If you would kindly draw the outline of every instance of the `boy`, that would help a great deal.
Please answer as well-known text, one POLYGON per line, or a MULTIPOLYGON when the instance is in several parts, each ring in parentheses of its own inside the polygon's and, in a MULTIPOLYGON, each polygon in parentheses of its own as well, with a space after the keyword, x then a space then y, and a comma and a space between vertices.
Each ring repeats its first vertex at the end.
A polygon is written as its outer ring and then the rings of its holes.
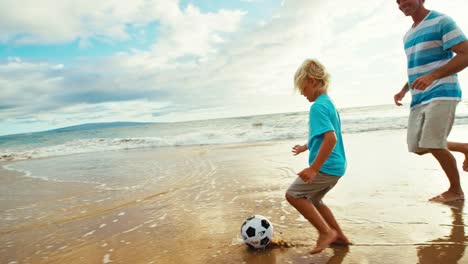
POLYGON ((407 137, 408 151, 420 155, 430 153, 436 158, 448 178, 450 185, 448 190, 429 200, 436 202, 448 202, 460 200, 464 200, 464 193, 461 186, 456 161, 451 151, 461 152, 466 156, 463 165, 463 170, 468 171, 468 144, 459 142, 448 142, 447 139, 454 122, 456 107, 461 98, 461 90, 456 74, 468 66, 468 42, 464 34, 450 17, 436 11, 430 11, 424 7, 424 0, 397 0, 398 8, 407 16, 411 16, 414 23, 404 37, 405 50, 408 61, 408 81, 398 93, 394 95, 395 104, 401 106, 400 102, 408 91, 412 93, 411 109, 408 121, 407 137))
POLYGON ((341 132, 341 124, 338 112, 327 94, 329 82, 329 75, 323 65, 316 60, 307 59, 297 71, 294 78, 295 86, 309 102, 314 102, 310 108, 309 119, 309 136, 307 144, 294 146, 292 152, 296 155, 309 149, 309 166, 298 173, 298 177, 286 191, 286 200, 299 211, 320 233, 315 247, 309 253, 314 254, 319 253, 332 243, 347 245, 351 244, 339 226, 331 211, 322 201, 326 193, 333 188, 344 173, 346 168, 346 159, 341 132))

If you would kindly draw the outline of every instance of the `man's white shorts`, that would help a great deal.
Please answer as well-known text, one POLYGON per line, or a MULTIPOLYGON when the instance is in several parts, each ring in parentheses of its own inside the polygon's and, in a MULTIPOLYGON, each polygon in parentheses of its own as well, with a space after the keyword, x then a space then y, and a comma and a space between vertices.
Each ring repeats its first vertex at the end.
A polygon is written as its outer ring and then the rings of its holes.
POLYGON ((419 152, 423 152, 429 149, 447 149, 447 138, 450 132, 454 122, 456 107, 459 101, 449 100, 436 100, 426 104, 417 106, 411 109, 408 121, 407 138, 408 150, 415 153, 419 152))

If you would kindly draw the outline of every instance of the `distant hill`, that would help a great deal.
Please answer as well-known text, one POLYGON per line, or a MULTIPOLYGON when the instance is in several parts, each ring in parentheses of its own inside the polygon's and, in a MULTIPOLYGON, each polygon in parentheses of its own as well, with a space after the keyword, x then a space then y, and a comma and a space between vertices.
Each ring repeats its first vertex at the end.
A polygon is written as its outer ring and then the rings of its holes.
POLYGON ((155 123, 135 122, 111 122, 107 123, 91 123, 83 124, 72 126, 65 127, 46 131, 43 132, 63 132, 78 131, 91 130, 109 128, 122 127, 133 126, 137 126, 150 124, 154 124, 155 123))
POLYGON ((43 131, 33 132, 22 133, 16 134, 0 135, 0 139, 5 139, 24 136, 37 135, 52 133, 58 133, 67 132, 80 131, 113 128, 120 127, 139 126, 151 124, 156 124, 158 123, 146 122, 109 122, 107 123, 89 123, 72 126, 43 131))

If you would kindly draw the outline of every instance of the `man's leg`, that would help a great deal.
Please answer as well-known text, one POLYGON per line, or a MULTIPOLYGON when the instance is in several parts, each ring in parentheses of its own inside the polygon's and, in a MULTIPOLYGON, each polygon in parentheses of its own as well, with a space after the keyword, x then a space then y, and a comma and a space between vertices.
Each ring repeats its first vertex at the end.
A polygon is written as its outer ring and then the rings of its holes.
MULTIPOLYGON (((468 143, 452 142, 447 142, 447 147, 450 151, 454 152, 458 152, 462 153, 465 157, 465 159, 463 163, 463 167, 462 167, 464 171, 468 172, 468 143)), ((422 155, 429 153, 431 152, 429 151, 417 151, 419 152, 415 152, 415 154, 422 155)))
POLYGON ((436 201, 450 201, 459 198, 463 198, 463 191, 461 187, 460 182, 459 174, 454 156, 451 154, 449 150, 445 149, 430 149, 431 154, 436 158, 441 166, 450 182, 450 186, 448 190, 437 197, 432 198, 431 200, 436 201))
POLYGON ((465 159, 463 163, 463 170, 468 172, 468 143, 452 142, 448 142, 447 145, 448 149, 451 151, 459 152, 465 155, 465 159))
POLYGON ((456 107, 459 102, 447 100, 434 100, 425 106, 424 111, 424 120, 418 141, 417 142, 419 148, 427 150, 436 158, 446 175, 450 183, 450 185, 447 191, 434 198, 430 199, 431 201, 446 202, 464 198, 462 189, 460 183, 460 179, 458 170, 456 160, 450 150, 461 150, 461 145, 446 142, 452 128, 454 122, 456 107))
POLYGON ((286 198, 288 202, 296 208, 319 232, 319 237, 317 241, 316 247, 309 252, 313 254, 320 252, 327 247, 334 241, 335 241, 338 235, 336 231, 327 224, 327 223, 314 205, 308 200, 304 198, 296 198, 286 193, 286 198))

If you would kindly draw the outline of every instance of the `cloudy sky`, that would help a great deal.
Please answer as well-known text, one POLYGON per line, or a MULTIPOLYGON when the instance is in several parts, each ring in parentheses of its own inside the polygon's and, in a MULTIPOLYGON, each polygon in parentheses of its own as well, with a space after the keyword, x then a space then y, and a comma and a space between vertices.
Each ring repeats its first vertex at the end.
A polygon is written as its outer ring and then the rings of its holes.
MULTIPOLYGON (((406 61, 402 46, 402 36, 412 23, 410 18, 402 16, 394 0, 351 1, 331 0, 124 0, 0 0, 0 135, 36 131, 93 122, 133 121, 138 122, 168 122, 308 110, 308 102, 293 90, 292 78, 295 71, 305 58, 314 57, 322 61, 332 74, 331 94, 339 108, 393 103, 393 96, 405 83, 406 61)), ((467 1, 463 0, 427 0, 426 7, 450 14, 464 31, 468 32, 467 1)), ((468 70, 460 74, 465 101, 468 93, 468 70)))

